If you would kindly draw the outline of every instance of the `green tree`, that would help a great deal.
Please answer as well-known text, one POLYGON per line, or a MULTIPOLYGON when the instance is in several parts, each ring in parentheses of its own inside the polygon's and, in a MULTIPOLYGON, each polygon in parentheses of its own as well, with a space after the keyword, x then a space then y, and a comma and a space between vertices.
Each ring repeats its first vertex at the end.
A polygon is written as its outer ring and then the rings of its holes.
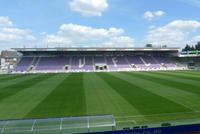
POLYGON ((191 51, 195 51, 196 50, 193 45, 190 50, 191 51))
POLYGON ((200 41, 195 45, 195 49, 200 51, 200 41))
POLYGON ((153 47, 153 45, 151 44, 146 44, 146 47, 153 47))
POLYGON ((185 48, 181 51, 190 51, 191 49, 190 45, 186 44, 185 48))

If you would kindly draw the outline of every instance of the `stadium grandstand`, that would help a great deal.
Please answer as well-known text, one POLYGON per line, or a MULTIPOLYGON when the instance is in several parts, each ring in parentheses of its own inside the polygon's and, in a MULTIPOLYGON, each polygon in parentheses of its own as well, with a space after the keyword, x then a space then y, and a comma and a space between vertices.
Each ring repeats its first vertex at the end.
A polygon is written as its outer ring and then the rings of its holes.
POLYGON ((12 48, 17 52, 22 54, 21 58, 18 59, 18 62, 14 70, 14 72, 18 73, 23 72, 35 72, 33 73, 42 72, 83 72, 106 71, 132 71, 155 70, 179 70, 186 69, 186 66, 181 64, 175 60, 175 57, 178 57, 179 48, 12 48))

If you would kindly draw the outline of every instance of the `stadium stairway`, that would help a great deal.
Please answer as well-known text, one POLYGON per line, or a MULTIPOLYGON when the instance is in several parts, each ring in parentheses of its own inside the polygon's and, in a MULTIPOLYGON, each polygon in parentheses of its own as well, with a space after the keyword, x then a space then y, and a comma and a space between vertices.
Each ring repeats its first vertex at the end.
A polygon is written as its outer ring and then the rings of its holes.
POLYGON ((117 67, 117 64, 116 57, 112 57, 112 61, 115 67, 117 67))
POLYGON ((153 55, 152 58, 157 64, 159 64, 160 67, 162 67, 161 63, 158 62, 154 57, 153 55))
POLYGON ((108 64, 108 62, 106 56, 104 56, 104 59, 107 66, 108 70, 110 70, 110 68, 108 64))
POLYGON ((95 70, 95 67, 94 56, 92 56, 92 62, 93 70, 95 70))
POLYGON ((140 59, 143 63, 146 67, 147 65, 147 64, 141 56, 140 59))
POLYGON ((69 63, 69 69, 71 69, 72 63, 72 56, 70 56, 69 63))
POLYGON ((130 67, 130 69, 131 67, 132 69, 131 64, 128 59, 126 55, 125 58, 125 59, 128 64, 130 67))

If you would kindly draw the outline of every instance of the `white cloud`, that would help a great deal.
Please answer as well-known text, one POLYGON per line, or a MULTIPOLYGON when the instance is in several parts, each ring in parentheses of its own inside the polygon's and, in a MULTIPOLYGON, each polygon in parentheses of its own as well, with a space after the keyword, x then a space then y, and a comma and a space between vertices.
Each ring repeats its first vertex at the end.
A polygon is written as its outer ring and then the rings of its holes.
POLYGON ((8 34, 1 32, 0 33, 0 45, 3 41, 3 43, 8 42, 16 41, 24 39, 23 38, 23 37, 16 34, 8 34))
POLYGON ((152 20, 154 17, 159 16, 157 17, 164 15, 165 13, 165 12, 160 10, 155 12, 147 11, 144 13, 144 18, 147 19, 152 20))
POLYGON ((156 16, 161 16, 165 14, 166 13, 160 10, 156 12, 154 12, 155 17, 156 16))
POLYGON ((22 29, 14 27, 7 27, 13 25, 10 20, 11 23, 5 24, 0 27, 0 50, 5 49, 7 49, 15 47, 37 47, 35 46, 41 47, 48 46, 52 47, 63 46, 76 46, 74 45, 83 46, 85 45, 90 46, 102 46, 100 45, 109 46, 133 46, 134 42, 133 38, 127 36, 123 36, 124 30, 120 28, 111 27, 107 29, 103 28, 96 28, 82 25, 70 24, 65 24, 61 25, 57 33, 58 34, 49 34, 49 35, 44 32, 39 33, 40 35, 44 35, 46 36, 42 36, 38 39, 34 36, 32 34, 32 30, 26 29, 22 29))
POLYGON ((21 29, 13 27, 12 28, 13 24, 11 21, 10 21, 8 17, 1 17, 0 15, 0 50, 4 49, 8 49, 12 47, 21 47, 21 45, 27 43, 29 41, 33 41, 37 39, 32 35, 31 36, 32 31, 28 29, 21 29))
POLYGON ((30 40, 35 40, 35 37, 29 34, 33 31, 30 30, 27 30, 15 28, 1 28, 0 31, 0 44, 2 40, 4 42, 9 42, 23 40, 23 39, 30 40))
POLYGON ((200 1, 198 0, 178 0, 180 1, 193 6, 200 7, 200 1))
POLYGON ((188 41, 187 40, 187 44, 193 45, 198 44, 196 43, 200 41, 200 35, 198 35, 193 37, 192 38, 192 39, 188 41))
POLYGON ((148 11, 144 13, 144 18, 151 20, 154 16, 152 12, 148 11))
POLYGON ((49 45, 56 44, 54 45, 61 44, 66 44, 66 45, 71 43, 73 42, 69 39, 65 37, 61 37, 53 35, 47 35, 46 38, 44 38, 42 42, 44 43, 42 44, 51 44, 49 45))
POLYGON ((103 11, 105 11, 108 7, 108 5, 107 0, 72 0, 74 1, 70 2, 70 7, 72 11, 74 11, 82 13, 83 16, 101 16, 103 11))
POLYGON ((196 36, 192 38, 192 41, 196 42, 195 43, 200 41, 200 35, 198 36, 196 36))
POLYGON ((64 24, 62 25, 61 25, 57 35, 46 35, 42 42, 47 45, 48 44, 53 45, 54 43, 54 46, 61 45, 65 46, 68 45, 73 45, 78 44, 83 46, 87 45, 88 46, 110 46, 114 47, 119 46, 117 47, 128 46, 133 46, 134 44, 134 39, 130 37, 126 36, 121 36, 124 32, 124 30, 119 28, 120 29, 112 27, 108 29, 100 28, 94 28, 86 26, 81 25, 69 24, 64 24))
POLYGON ((116 36, 120 35, 124 33, 124 30, 120 28, 121 29, 119 29, 112 27, 111 28, 110 27, 108 31, 107 29, 108 35, 109 36, 116 36))
POLYGON ((155 27, 155 25, 152 25, 147 28, 151 29, 154 29, 155 27))
POLYGON ((27 30, 15 28, 2 28, 1 31, 2 32, 7 34, 11 34, 24 35, 28 34, 32 32, 31 30, 27 30))
POLYGON ((58 35, 62 37, 66 37, 74 41, 81 41, 94 40, 98 40, 111 37, 117 36, 123 33, 124 33, 124 29, 110 28, 107 30, 108 29, 98 28, 99 29, 86 26, 71 24, 62 24, 58 33, 58 35))
POLYGON ((0 16, 0 26, 13 26, 13 24, 9 19, 9 18, 4 16, 0 16))
POLYGON ((32 41, 37 39, 32 35, 27 35, 26 38, 27 40, 32 41))
POLYGON ((45 32, 41 32, 40 35, 45 35, 47 33, 45 32))
POLYGON ((122 36, 118 37, 113 37, 109 40, 111 41, 105 42, 104 41, 103 46, 110 47, 133 47, 134 45, 134 41, 136 41, 132 38, 127 36, 122 36))
POLYGON ((150 33, 146 36, 146 39, 145 39, 147 43, 151 43, 155 45, 160 45, 177 46, 181 46, 185 44, 186 43, 186 39, 190 33, 195 32, 200 26, 200 22, 193 20, 184 21, 182 20, 177 20, 170 23, 165 26, 157 28, 158 29, 154 29, 148 32, 150 33))

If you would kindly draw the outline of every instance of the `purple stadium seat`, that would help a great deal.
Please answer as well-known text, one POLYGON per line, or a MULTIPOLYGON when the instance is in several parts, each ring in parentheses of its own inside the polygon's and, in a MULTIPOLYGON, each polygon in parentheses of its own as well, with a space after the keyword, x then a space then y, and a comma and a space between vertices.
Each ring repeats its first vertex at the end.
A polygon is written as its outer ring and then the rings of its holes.
POLYGON ((147 64, 151 65, 148 67, 155 67, 159 68, 160 66, 160 64, 159 64, 154 60, 152 56, 142 56, 142 58, 146 63, 147 64))
POLYGON ((65 65, 69 65, 69 57, 41 57, 39 63, 36 68, 36 70, 44 71, 45 70, 63 70, 63 68, 65 65))
POLYGON ((168 67, 175 67, 175 63, 174 65, 171 61, 170 62, 168 58, 164 57, 160 57, 156 56, 157 57, 153 57, 161 64, 162 63, 166 65, 168 67))
POLYGON ((133 64, 137 67, 141 67, 139 68, 147 67, 145 65, 140 58, 140 56, 127 56, 127 58, 130 63, 131 64, 133 64))
POLYGON ((33 57, 23 57, 19 63, 18 64, 16 68, 15 67, 15 71, 20 72, 28 71, 27 70, 33 60, 33 57))

